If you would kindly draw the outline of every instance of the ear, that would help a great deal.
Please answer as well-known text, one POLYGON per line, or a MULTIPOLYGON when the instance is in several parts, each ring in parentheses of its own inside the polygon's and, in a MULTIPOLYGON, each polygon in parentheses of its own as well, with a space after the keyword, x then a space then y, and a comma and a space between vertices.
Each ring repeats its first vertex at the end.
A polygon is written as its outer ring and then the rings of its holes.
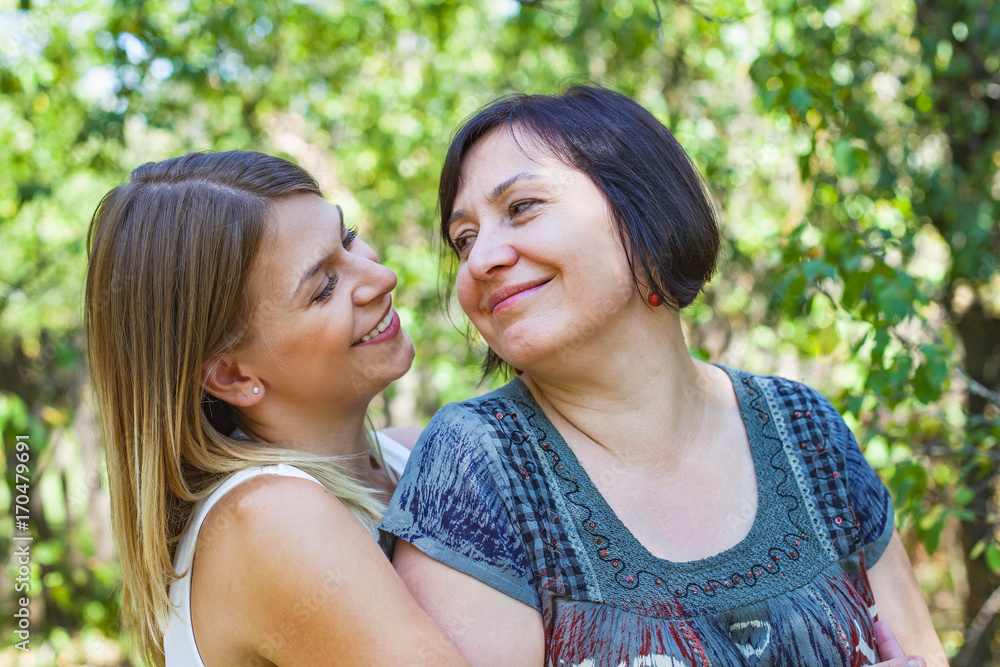
POLYGON ((264 395, 265 389, 260 379, 250 374, 245 373, 231 354, 220 354, 209 359, 202 365, 201 380, 201 386, 209 394, 232 405, 242 407, 249 407, 258 403, 264 395))

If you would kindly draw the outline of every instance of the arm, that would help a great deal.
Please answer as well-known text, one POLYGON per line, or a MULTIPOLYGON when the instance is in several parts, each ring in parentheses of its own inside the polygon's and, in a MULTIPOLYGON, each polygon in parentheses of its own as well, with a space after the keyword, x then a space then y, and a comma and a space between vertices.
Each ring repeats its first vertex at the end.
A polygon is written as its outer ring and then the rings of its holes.
MULTIPOLYGON (((930 667, 947 667, 948 663, 941 644, 935 631, 925 602, 898 533, 894 532, 888 545, 877 562, 867 572, 876 602, 879 618, 889 626, 899 640, 902 647, 911 655, 920 655, 930 667)), ((894 657, 889 654, 881 657, 894 657)))
POLYGON ((514 498, 504 461, 497 451, 499 437, 482 413, 464 404, 447 405, 433 418, 416 445, 388 509, 382 528, 398 537, 393 563, 418 601, 473 664, 482 665, 542 665, 544 661, 544 632, 538 597, 514 498))
POLYGON ((210 513, 200 533, 192 575, 192 615, 199 648, 206 666, 269 661, 275 665, 393 664, 464 665, 457 651, 410 596, 374 540, 341 502, 316 483, 296 478, 267 476, 250 480, 228 493, 210 513))
POLYGON ((400 540, 397 544, 393 560, 397 572, 418 602, 473 666, 510 665, 544 665, 545 638, 541 614, 531 606, 506 595, 472 577, 432 559, 407 542, 400 540))

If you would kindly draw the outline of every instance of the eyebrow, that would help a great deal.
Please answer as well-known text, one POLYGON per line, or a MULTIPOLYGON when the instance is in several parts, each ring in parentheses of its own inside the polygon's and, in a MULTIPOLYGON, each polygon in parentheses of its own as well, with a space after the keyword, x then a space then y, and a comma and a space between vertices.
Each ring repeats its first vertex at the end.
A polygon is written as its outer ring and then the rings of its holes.
MULTIPOLYGON (((293 300, 306 282, 308 282, 319 270, 322 266, 328 262, 333 253, 331 252, 325 255, 307 269, 292 294, 293 300)), ((336 205, 340 220, 341 238, 345 230, 344 215, 340 206, 336 205)))
MULTIPOLYGON (((487 195, 486 199, 488 204, 494 204, 512 187, 520 181, 529 180, 538 180, 544 177, 526 172, 521 172, 500 183, 487 195)), ((453 212, 448 221, 448 228, 460 219, 467 216, 467 212, 463 209, 453 212)))

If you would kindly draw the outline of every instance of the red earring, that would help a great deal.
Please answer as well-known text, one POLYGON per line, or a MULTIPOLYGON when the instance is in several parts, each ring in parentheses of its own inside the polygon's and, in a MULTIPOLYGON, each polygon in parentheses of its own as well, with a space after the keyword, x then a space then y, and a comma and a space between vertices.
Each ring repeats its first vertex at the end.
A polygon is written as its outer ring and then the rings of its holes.
POLYGON ((649 305, 655 308, 659 306, 663 303, 662 298, 655 291, 651 291, 647 297, 647 301, 649 305))

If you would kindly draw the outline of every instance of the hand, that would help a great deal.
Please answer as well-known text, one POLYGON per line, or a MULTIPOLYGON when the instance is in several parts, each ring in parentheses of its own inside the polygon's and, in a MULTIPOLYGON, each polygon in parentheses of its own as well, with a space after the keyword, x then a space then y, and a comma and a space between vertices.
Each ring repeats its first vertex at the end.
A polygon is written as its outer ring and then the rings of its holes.
POLYGON ((882 661, 873 667, 926 667, 925 661, 919 656, 908 655, 904 653, 888 625, 880 620, 875 622, 875 631, 879 657, 882 661))

